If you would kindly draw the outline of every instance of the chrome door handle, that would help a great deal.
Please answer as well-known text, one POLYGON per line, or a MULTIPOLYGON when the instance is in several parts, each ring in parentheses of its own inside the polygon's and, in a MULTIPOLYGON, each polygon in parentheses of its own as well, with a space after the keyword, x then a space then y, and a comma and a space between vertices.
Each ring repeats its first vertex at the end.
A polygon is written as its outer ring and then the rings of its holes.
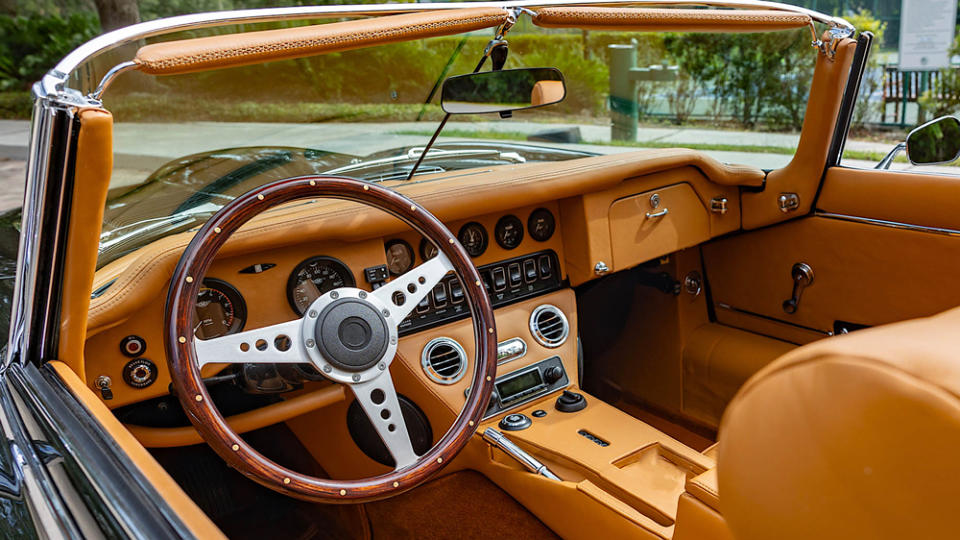
POLYGON ((799 306, 800 298, 804 288, 809 286, 813 283, 814 275, 812 268, 806 263, 800 262, 793 265, 791 272, 791 276, 794 282, 792 294, 791 298, 783 302, 783 310, 788 314, 792 314, 796 312, 799 306))
POLYGON ((664 208, 664 209, 658 212, 653 213, 649 212, 646 213, 646 218, 650 219, 659 218, 666 216, 669 212, 667 208, 664 208))

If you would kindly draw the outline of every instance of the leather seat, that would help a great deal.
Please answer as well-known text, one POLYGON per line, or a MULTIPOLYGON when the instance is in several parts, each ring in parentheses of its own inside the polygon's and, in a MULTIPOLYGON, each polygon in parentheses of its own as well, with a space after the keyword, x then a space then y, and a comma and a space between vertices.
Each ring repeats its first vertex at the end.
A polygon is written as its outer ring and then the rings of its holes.
POLYGON ((959 538, 960 482, 960 308, 936 316, 869 329, 820 341, 788 353, 753 376, 732 400, 721 423, 718 462, 720 509, 736 540, 959 538))

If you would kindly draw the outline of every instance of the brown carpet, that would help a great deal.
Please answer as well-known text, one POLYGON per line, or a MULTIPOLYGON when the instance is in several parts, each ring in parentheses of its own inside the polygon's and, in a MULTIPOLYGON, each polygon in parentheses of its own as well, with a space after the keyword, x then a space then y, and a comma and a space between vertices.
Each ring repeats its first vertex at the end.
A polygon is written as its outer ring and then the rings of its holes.
POLYGON ((452 539, 471 538, 523 540, 556 539, 556 535, 508 494, 477 472, 463 471, 446 476, 428 483, 398 497, 365 505, 371 526, 373 539, 452 539))

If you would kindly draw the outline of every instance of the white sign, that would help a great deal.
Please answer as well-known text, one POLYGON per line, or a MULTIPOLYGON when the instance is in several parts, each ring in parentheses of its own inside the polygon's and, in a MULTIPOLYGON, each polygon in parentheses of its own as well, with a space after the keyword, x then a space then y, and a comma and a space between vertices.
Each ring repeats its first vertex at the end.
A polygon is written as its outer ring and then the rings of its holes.
POLYGON ((900 27, 899 54, 899 70, 904 71, 926 71, 949 67, 950 59, 948 51, 952 45, 954 37, 957 5, 957 0, 902 0, 900 27))

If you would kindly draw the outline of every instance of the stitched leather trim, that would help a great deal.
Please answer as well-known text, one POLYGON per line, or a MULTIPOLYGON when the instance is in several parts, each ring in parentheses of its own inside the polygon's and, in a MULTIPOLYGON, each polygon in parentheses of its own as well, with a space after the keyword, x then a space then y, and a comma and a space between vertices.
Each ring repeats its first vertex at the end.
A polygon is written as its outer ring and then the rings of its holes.
POLYGON ((179 74, 350 50, 376 45, 467 32, 501 25, 507 18, 508 12, 498 8, 470 8, 464 9, 405 14, 294 28, 215 36, 150 44, 139 49, 134 60, 139 70, 152 75, 179 74))
POLYGON ((539 9, 534 19, 535 24, 542 27, 559 28, 611 29, 647 31, 732 32, 761 32, 805 27, 811 24, 810 17, 803 14, 777 11, 753 10, 660 9, 611 8, 593 7, 557 7, 539 9))

